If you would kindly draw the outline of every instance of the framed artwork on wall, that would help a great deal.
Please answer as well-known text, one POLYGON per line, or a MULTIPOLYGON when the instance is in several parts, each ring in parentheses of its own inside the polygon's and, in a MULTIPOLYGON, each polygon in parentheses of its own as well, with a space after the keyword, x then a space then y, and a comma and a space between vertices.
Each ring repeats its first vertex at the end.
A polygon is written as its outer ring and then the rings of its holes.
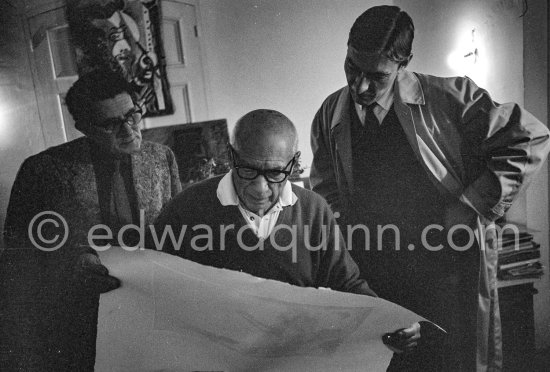
POLYGON ((72 39, 75 48, 77 68, 80 75, 95 69, 107 67, 119 72, 134 86, 137 100, 144 106, 147 116, 156 116, 172 114, 173 110, 166 73, 166 66, 161 35, 161 17, 160 0, 69 0, 67 10, 72 39))
POLYGON ((227 146, 229 138, 226 118, 208 121, 191 123, 147 129, 142 130, 143 139, 169 146, 174 152, 178 165, 181 183, 184 187, 192 183, 217 175, 226 173, 230 168, 227 152, 227 146))

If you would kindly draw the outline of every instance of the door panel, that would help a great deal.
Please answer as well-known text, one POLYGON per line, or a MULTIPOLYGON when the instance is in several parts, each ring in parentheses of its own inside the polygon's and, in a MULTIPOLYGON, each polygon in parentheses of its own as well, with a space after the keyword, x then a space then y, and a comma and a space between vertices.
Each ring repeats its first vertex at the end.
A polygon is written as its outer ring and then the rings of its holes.
POLYGON ((200 38, 197 32, 196 4, 191 3, 165 0, 161 3, 163 39, 167 68, 167 74, 174 107, 174 114, 172 115, 145 119, 145 124, 147 128, 208 120, 203 69, 200 50, 200 38))
POLYGON ((64 100, 67 91, 77 78, 75 51, 70 42, 70 35, 65 13, 65 7, 60 7, 28 18, 28 24, 31 37, 32 51, 37 98, 41 122, 47 147, 54 146, 81 136, 80 132, 75 129, 73 120, 66 107, 64 100))

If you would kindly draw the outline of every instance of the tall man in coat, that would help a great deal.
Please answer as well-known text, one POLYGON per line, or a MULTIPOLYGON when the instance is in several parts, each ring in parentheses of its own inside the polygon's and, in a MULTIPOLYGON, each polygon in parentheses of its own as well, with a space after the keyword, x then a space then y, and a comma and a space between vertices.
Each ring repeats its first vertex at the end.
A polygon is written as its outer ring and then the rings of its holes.
POLYGON ((67 106, 75 121, 75 126, 86 136, 46 150, 25 160, 20 169, 13 186, 6 218, 4 236, 7 249, 1 260, 0 271, 5 278, 2 282, 3 316, 0 332, 0 369, 34 371, 93 371, 99 294, 120 286, 119 280, 109 275, 90 245, 87 234, 106 236, 100 244, 135 245, 140 244, 125 226, 152 223, 164 205, 181 190, 175 158, 169 147, 141 140, 140 124, 142 112, 132 99, 132 90, 124 79, 116 73, 98 70, 82 77, 72 86, 66 97, 67 106), (92 229, 100 224, 106 227, 92 229))
MULTIPOLYGON (((348 246, 362 273, 377 294, 415 311, 445 328, 449 333, 440 350, 431 350, 442 358, 434 370, 496 370, 501 366, 500 330, 496 284, 496 260, 495 241, 485 234, 487 226, 504 214, 518 193, 544 161, 549 149, 549 133, 546 127, 515 103, 499 104, 467 77, 442 78, 410 72, 405 69, 412 57, 413 23, 408 14, 393 6, 379 6, 368 9, 356 20, 350 31, 344 68, 348 85, 328 96, 312 121, 311 142, 314 157, 311 172, 311 183, 314 190, 326 198, 333 210, 341 215, 339 223, 348 227, 352 237, 348 246)), ((424 358, 416 359, 394 360, 396 369, 415 370, 424 358)))

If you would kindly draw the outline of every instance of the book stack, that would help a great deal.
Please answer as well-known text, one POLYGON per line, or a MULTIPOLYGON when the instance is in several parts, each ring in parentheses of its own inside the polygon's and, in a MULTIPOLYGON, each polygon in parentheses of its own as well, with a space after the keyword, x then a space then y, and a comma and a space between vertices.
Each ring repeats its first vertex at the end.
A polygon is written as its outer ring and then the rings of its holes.
POLYGON ((540 278, 543 274, 543 267, 540 260, 540 246, 537 242, 533 241, 533 236, 525 227, 518 226, 518 233, 507 229, 503 231, 498 254, 498 279, 503 280, 513 280, 533 278, 540 278))

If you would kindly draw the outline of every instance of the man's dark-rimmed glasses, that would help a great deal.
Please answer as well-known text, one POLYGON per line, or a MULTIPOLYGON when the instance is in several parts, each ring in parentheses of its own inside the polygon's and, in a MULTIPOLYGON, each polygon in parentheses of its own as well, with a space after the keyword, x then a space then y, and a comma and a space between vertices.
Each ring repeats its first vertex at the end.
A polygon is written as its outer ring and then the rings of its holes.
POLYGON ((141 108, 136 106, 125 115, 123 119, 116 118, 110 119, 100 124, 96 125, 98 127, 110 133, 113 132, 118 132, 122 125, 127 124, 133 128, 137 127, 141 121, 143 114, 141 108))
POLYGON ((296 162, 299 155, 299 152, 294 155, 293 157, 282 170, 278 169, 270 169, 262 170, 247 166, 239 165, 237 163, 238 154, 236 152, 230 144, 228 147, 231 155, 233 166, 238 176, 243 179, 248 180, 252 180, 256 179, 260 175, 264 176, 268 183, 282 183, 292 174, 293 168, 296 162))

